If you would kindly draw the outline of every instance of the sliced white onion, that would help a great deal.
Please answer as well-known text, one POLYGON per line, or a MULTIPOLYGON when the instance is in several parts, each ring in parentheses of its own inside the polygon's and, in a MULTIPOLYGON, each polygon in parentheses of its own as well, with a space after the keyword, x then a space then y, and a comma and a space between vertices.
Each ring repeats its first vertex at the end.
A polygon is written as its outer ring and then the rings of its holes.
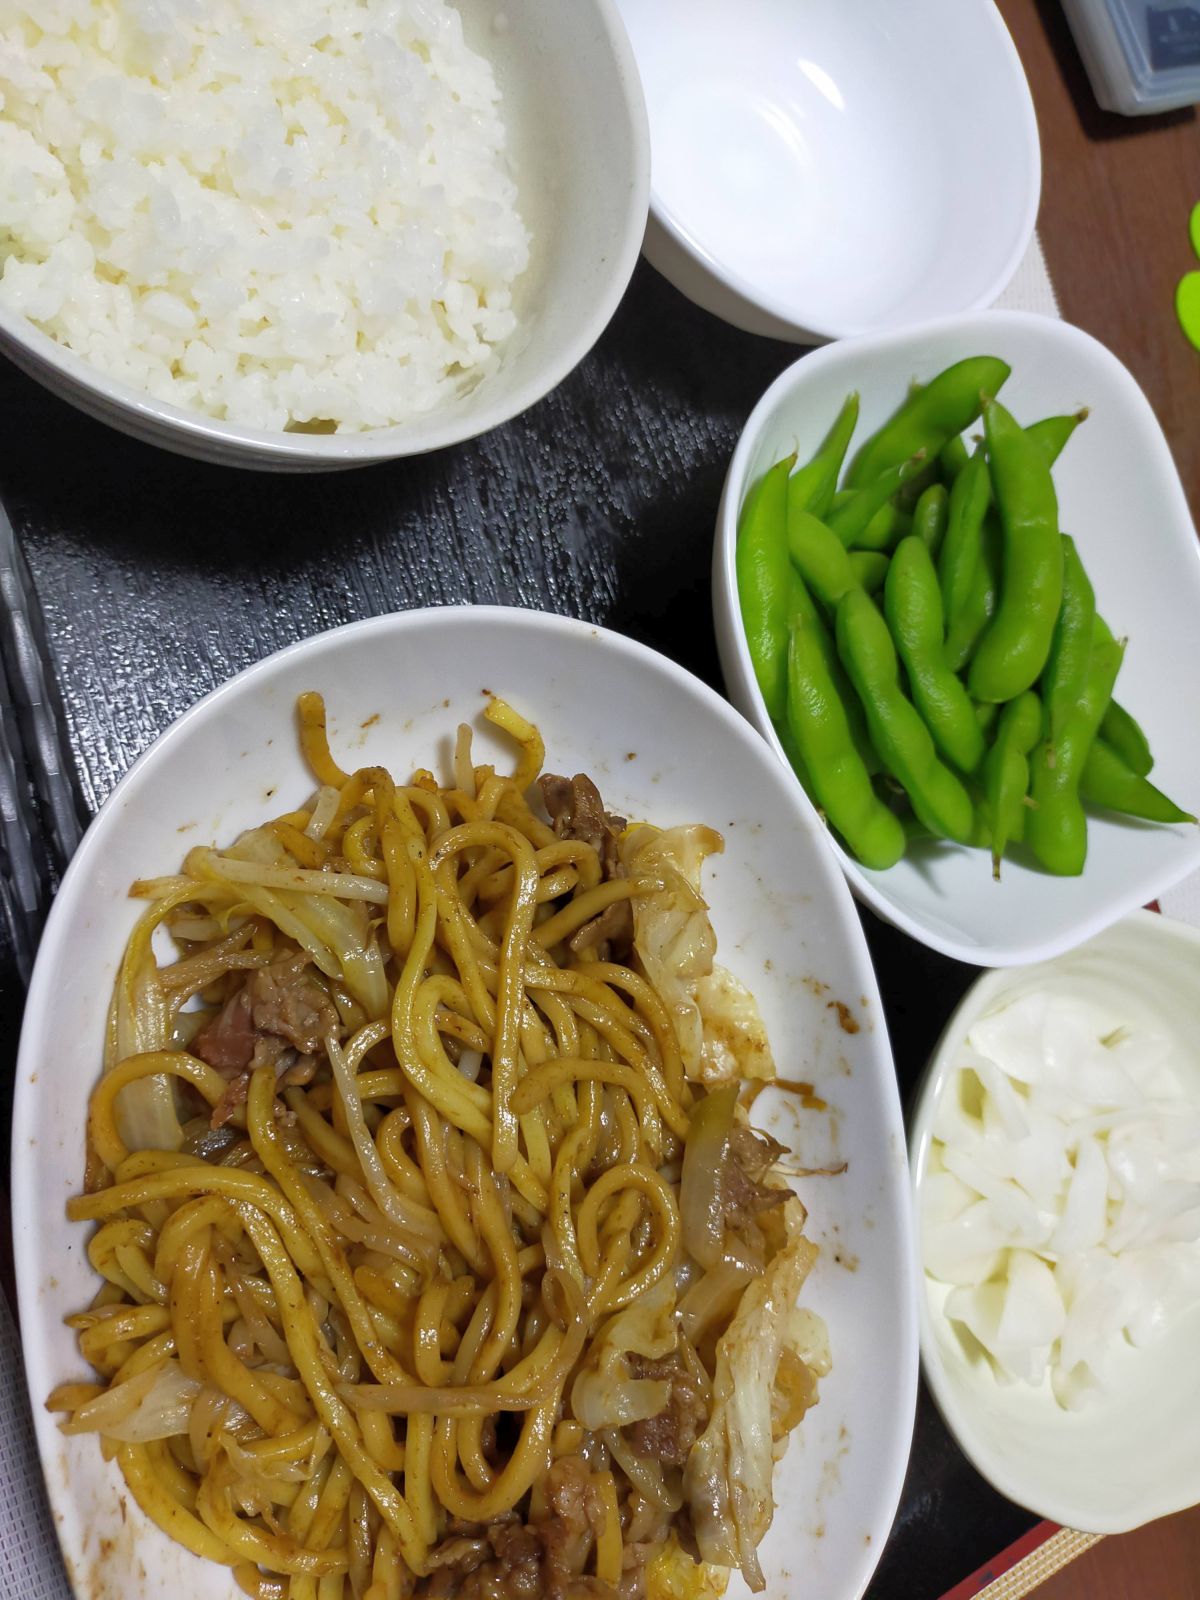
POLYGON ((1181 1045, 1150 1021, 1114 1016, 1107 1000, 1030 990, 976 1021, 957 1056, 938 1108, 922 1195, 922 1239, 926 1271, 952 1286, 944 1311, 982 1345, 1000 1382, 1048 1383, 1060 1405, 1075 1410, 1113 1380, 1124 1350, 1151 1344, 1180 1315, 1200 1304, 1200 1095, 1185 1093, 1176 1064, 1181 1045))

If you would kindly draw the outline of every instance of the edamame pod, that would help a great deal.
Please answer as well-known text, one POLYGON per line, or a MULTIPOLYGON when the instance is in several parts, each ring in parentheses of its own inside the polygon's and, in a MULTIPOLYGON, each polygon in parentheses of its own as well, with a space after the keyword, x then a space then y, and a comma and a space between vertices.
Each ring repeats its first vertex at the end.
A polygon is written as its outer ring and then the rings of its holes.
POLYGON ((808 628, 821 651, 826 668, 845 710, 855 748, 869 773, 874 774, 880 770, 879 757, 871 743, 862 706, 842 667, 830 629, 799 573, 792 568, 789 601, 789 632, 801 620, 808 628))
MULTIPOLYGON (((1100 734, 1117 752, 1129 768, 1140 776, 1148 776, 1154 765, 1154 758, 1146 735, 1134 717, 1114 699, 1109 705, 1101 725, 1100 734)), ((1096 636, 1106 640, 1113 639, 1112 631, 1104 618, 1097 613, 1095 621, 1096 636)))
POLYGON ((1042 677, 1042 693, 1046 716, 1046 738, 1053 755, 1064 728, 1080 697, 1090 662, 1095 615, 1094 593, 1072 538, 1064 533, 1061 537, 1064 558, 1062 603, 1053 634, 1049 656, 1042 677))
POLYGON ((788 550, 791 561, 802 577, 807 588, 820 602, 832 610, 846 591, 857 583, 846 548, 826 524, 810 513, 789 508, 788 525, 788 550))
POLYGON ((1101 734, 1133 772, 1139 776, 1146 777, 1153 769, 1154 759, 1147 737, 1138 723, 1126 709, 1114 700, 1108 709, 1101 727, 1101 734))
POLYGON ((991 489, 985 452, 979 447, 955 481, 949 497, 947 527, 940 553, 938 570, 946 624, 945 660, 951 671, 958 671, 965 664, 977 634, 970 618, 972 590, 982 555, 984 522, 991 500, 991 489))
POLYGON ((941 548, 948 522, 949 493, 944 484, 937 483, 926 489, 918 500, 913 515, 912 533, 923 541, 935 561, 941 548))
POLYGON ((970 357, 947 368, 918 391, 911 394, 892 418, 863 444, 852 462, 846 480, 846 487, 859 488, 874 481, 882 472, 908 459, 923 449, 932 457, 951 437, 960 434, 981 416, 981 394, 995 395, 1011 373, 1008 364, 992 356, 970 357))
POLYGON ((1087 853, 1087 823, 1080 797, 1082 774, 1108 704, 1120 667, 1124 647, 1094 627, 1091 659, 1079 703, 1068 720, 1053 755, 1046 740, 1037 747, 1031 763, 1031 796, 1033 803, 1026 825, 1026 839, 1039 863, 1054 875, 1075 876, 1083 871, 1087 853))
POLYGON ((858 583, 869 593, 877 592, 884 584, 889 566, 889 558, 886 553, 873 550, 853 550, 848 553, 849 564, 858 583))
POLYGON ((923 452, 883 472, 857 493, 853 499, 828 516, 828 525, 846 547, 855 544, 874 518, 909 478, 922 469, 925 458, 923 452))
POLYGON ((1030 782, 1029 755, 1043 734, 1043 709, 1037 695, 1029 690, 1003 708, 995 740, 986 757, 983 770, 984 788, 991 833, 990 842, 994 879, 999 880, 1001 861, 1007 844, 1020 836, 1025 824, 1026 801, 1030 782))
POLYGON ((756 678, 769 716, 776 721, 785 715, 790 575, 786 527, 787 481, 796 457, 792 455, 775 464, 751 489, 740 515, 735 560, 739 602, 747 643, 756 678))
POLYGON ((984 737, 965 686, 945 664, 943 610, 936 572, 927 545, 915 534, 901 542, 892 556, 885 587, 885 616, 906 671, 913 700, 942 754, 962 772, 973 772, 984 758, 984 737))
POLYGON ((1085 804, 1153 822, 1164 823, 1196 822, 1196 817, 1184 811, 1164 793, 1130 768, 1115 749, 1099 735, 1093 743, 1084 766, 1080 786, 1080 797, 1085 804))
POLYGON ((1003 567, 998 606, 972 657, 967 681, 975 699, 1007 702, 1035 684, 1045 665, 1062 599, 1063 550, 1059 533, 1057 501, 1050 470, 1042 451, 1000 403, 990 399, 984 406, 984 421, 993 490, 1004 534, 1003 567))
MULTIPOLYGON (((887 552, 903 537, 907 536, 912 527, 912 515, 890 500, 874 514, 863 530, 853 538, 852 548, 875 552, 887 552)), ((851 491, 852 496, 860 491, 851 491)))
POLYGON ((1048 417, 1030 425, 1025 431, 1038 446, 1049 463, 1053 464, 1064 449, 1079 425, 1088 418, 1089 412, 1086 407, 1074 414, 1048 417))
POLYGON ((942 475, 942 480, 947 486, 951 486, 971 457, 965 440, 959 435, 955 435, 947 441, 938 454, 938 465, 942 475))
POLYGON ((803 510, 824 518, 830 509, 835 495, 838 477, 858 418, 859 397, 856 392, 849 395, 828 434, 811 460, 792 474, 788 482, 788 512, 803 510))
POLYGON ((814 799, 857 859, 865 866, 881 871, 895 864, 903 854, 906 841, 901 823, 876 794, 866 768, 856 750, 844 706, 826 666, 824 652, 813 628, 800 618, 792 629, 788 657, 787 725, 806 770, 814 799))
POLYGON ((860 589, 853 589, 843 597, 837 609, 836 634, 839 656, 864 708, 870 737, 886 768, 902 785, 919 820, 935 833, 965 843, 971 835, 973 816, 971 800, 962 784, 938 758, 933 737, 900 684, 898 659, 887 624, 872 600, 860 589))

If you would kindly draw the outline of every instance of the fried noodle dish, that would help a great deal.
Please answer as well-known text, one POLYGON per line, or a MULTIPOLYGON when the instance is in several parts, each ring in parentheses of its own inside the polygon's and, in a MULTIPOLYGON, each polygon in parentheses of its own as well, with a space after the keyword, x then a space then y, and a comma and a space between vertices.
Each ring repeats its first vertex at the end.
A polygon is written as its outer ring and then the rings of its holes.
POLYGON ((318 787, 306 805, 241 835, 228 849, 193 848, 180 875, 133 885, 148 905, 126 947, 110 1013, 103 1073, 89 1100, 87 1184, 68 1214, 96 1225, 88 1256, 104 1283, 89 1309, 68 1319, 97 1381, 62 1385, 48 1400, 67 1433, 96 1433, 144 1514, 190 1551, 231 1568, 231 1584, 265 1600, 399 1600, 411 1596, 504 1600, 719 1596, 733 1568, 764 1589, 757 1549, 773 1518, 772 1471, 829 1365, 823 1324, 795 1302, 816 1253, 778 1163, 784 1147, 749 1126, 745 1092, 776 1071, 753 997, 719 966, 699 873, 723 840, 708 827, 631 825, 606 812, 591 780, 545 775, 539 731, 498 698, 483 713, 515 746, 513 775, 474 762, 471 729, 460 727, 448 787, 423 770, 403 784, 377 766, 344 773, 331 755, 320 696, 299 701, 300 738, 318 787))

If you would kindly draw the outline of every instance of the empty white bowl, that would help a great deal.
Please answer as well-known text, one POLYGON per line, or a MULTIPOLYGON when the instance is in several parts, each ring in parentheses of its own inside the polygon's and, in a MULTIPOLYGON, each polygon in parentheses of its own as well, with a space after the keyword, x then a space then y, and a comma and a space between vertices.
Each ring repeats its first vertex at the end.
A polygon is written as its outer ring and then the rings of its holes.
POLYGON ((396 427, 344 434, 276 433, 218 420, 162 402, 101 374, 22 317, 0 311, 0 352, 49 389, 100 420, 136 437, 189 456, 229 465, 284 471, 318 471, 373 463, 433 450, 477 436, 516 416, 547 394, 575 367, 605 329, 625 290, 638 257, 648 212, 649 160, 645 107, 633 54, 613 0, 505 0, 502 16, 493 0, 457 0, 469 42, 491 61, 502 93, 521 213, 532 235, 530 267, 514 288, 520 326, 503 347, 498 367, 470 392, 396 427))
MULTIPOLYGON (((920 1301, 922 1363, 925 1377, 949 1429, 977 1469, 1002 1493, 1042 1517, 1088 1533, 1119 1533, 1200 1502, 1200 1452, 1196 1447, 1196 1419, 1200 1412, 1200 1311, 1181 1319, 1155 1344, 1120 1351, 1113 1386, 1075 1413, 1059 1408, 1048 1386, 999 1385, 984 1356, 971 1356, 942 1310, 949 1286, 925 1276, 920 1301)), ((1182 1048, 1172 1057, 1179 1066, 1191 1062, 1193 1089, 1200 1086, 1200 931, 1151 913, 1138 912, 1063 958, 1024 971, 988 973, 969 990, 938 1043, 916 1104, 909 1142, 917 1218, 937 1105, 962 1042, 978 1018, 1002 1000, 1035 990, 1096 997, 1175 1035, 1182 1048)))
POLYGON ((646 90, 652 143, 651 219, 644 250, 651 263, 697 304, 749 332, 805 342, 842 337, 990 305, 1007 285, 1029 244, 1040 194, 1040 150, 1033 106, 1019 58, 993 0, 741 0, 620 0, 646 90))
MULTIPOLYGON (((1187 809, 1200 815, 1200 545, 1168 446, 1144 395, 1126 368, 1095 339, 1066 323, 1026 313, 993 311, 947 319, 915 329, 842 343, 808 354, 779 377, 752 413, 731 462, 718 519, 713 575, 714 609, 721 662, 730 696, 786 761, 759 692, 745 642, 736 592, 735 553, 737 520, 747 489, 767 467, 797 447, 802 461, 816 449, 849 391, 861 392, 860 442, 897 407, 913 379, 927 379, 963 356, 988 353, 1004 358, 1013 368, 1001 398, 1022 422, 1092 408, 1054 469, 1062 528, 1072 534, 1095 587, 1098 607, 1117 635, 1130 639, 1116 695, 1145 727, 1158 761, 1151 778, 1187 809)), ((904 860, 884 873, 863 869, 829 837, 855 894, 887 920, 935 950, 977 965, 1005 966, 1043 960, 1083 941, 1200 867, 1200 828, 1190 824, 1167 827, 1091 815, 1085 873, 1074 879, 1045 875, 1019 850, 1004 863, 1002 881, 994 882, 986 853, 939 842, 912 847, 904 860)))

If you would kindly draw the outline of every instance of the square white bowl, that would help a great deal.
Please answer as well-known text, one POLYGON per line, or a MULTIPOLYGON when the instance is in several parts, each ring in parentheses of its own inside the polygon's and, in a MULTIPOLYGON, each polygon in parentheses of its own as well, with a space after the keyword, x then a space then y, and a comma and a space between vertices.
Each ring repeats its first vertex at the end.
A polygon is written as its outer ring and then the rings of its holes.
MULTIPOLYGON (((1152 778, 1185 808, 1200 811, 1200 544, 1168 446, 1145 396, 1127 369, 1097 340, 1064 322, 1025 313, 989 311, 945 319, 918 328, 841 343, 813 352, 784 372, 752 412, 732 460, 717 521, 713 576, 714 613, 721 661, 730 697, 787 762, 755 681, 736 599, 736 524, 747 489, 767 467, 796 447, 802 461, 814 452, 849 391, 861 392, 861 419, 851 451, 895 409, 913 379, 925 380, 968 354, 996 354, 1013 367, 1001 398, 1023 423, 1088 407, 1091 412, 1054 468, 1062 529, 1072 534, 1095 587, 1098 610, 1129 643, 1116 695, 1144 726, 1157 759, 1152 778)), ((1190 823, 1168 827, 1091 814, 1087 866, 1081 878, 1058 878, 1039 871, 1022 852, 1005 862, 1001 882, 993 882, 986 853, 940 842, 913 848, 901 863, 885 872, 866 870, 828 836, 855 895, 887 920, 927 945, 960 960, 986 966, 1009 966, 1047 959, 1089 938, 1200 867, 1200 829, 1190 823)))

